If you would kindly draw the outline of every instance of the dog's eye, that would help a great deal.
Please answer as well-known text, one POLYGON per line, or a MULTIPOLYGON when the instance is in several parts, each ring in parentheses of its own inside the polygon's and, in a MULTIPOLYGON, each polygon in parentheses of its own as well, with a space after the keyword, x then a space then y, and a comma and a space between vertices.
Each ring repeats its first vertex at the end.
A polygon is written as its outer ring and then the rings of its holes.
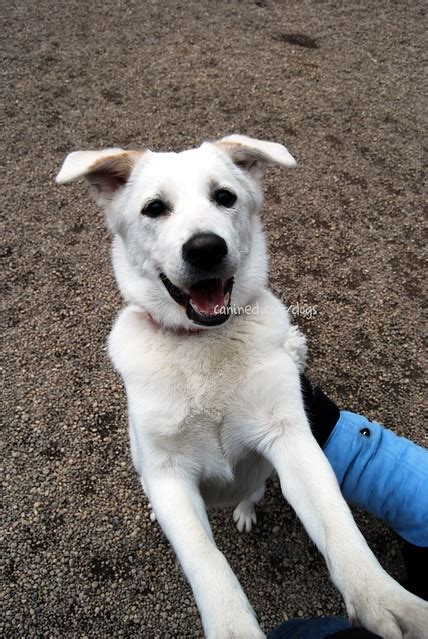
POLYGON ((236 201, 237 197, 234 193, 226 189, 217 189, 214 194, 214 199, 217 204, 223 207, 229 208, 233 206, 236 201))
POLYGON ((159 198, 148 203, 143 209, 142 214, 152 218, 155 218, 161 216, 166 213, 167 209, 166 205, 159 198))

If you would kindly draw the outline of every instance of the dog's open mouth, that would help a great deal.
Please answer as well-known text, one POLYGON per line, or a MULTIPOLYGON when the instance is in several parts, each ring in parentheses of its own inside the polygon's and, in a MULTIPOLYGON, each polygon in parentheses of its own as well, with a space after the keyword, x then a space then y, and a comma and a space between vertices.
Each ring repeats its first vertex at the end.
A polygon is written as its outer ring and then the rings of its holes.
POLYGON ((185 308, 187 317, 195 323, 200 325, 209 326, 216 326, 222 324, 229 318, 231 295, 234 281, 232 277, 225 281, 217 278, 213 278, 201 280, 186 290, 178 288, 167 278, 165 274, 161 273, 160 277, 165 287, 174 301, 185 308))

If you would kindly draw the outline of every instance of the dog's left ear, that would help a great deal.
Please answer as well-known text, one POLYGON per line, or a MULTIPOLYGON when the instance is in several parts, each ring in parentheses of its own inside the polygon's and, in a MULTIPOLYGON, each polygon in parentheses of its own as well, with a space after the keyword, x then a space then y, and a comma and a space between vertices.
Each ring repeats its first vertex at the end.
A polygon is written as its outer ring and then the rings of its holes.
POLYGON ((251 138, 243 135, 233 134, 213 143, 227 153, 234 163, 241 168, 255 177, 259 177, 263 171, 264 166, 269 163, 274 163, 288 168, 292 168, 296 166, 296 161, 286 148, 286 147, 278 143, 251 138))
POLYGON ((78 151, 70 153, 65 159, 60 171, 56 178, 56 182, 60 184, 68 183, 82 177, 86 178, 94 191, 97 202, 101 207, 108 204, 128 180, 136 162, 141 156, 143 152, 133 151, 128 151, 118 148, 110 148, 105 150, 93 151, 78 151))

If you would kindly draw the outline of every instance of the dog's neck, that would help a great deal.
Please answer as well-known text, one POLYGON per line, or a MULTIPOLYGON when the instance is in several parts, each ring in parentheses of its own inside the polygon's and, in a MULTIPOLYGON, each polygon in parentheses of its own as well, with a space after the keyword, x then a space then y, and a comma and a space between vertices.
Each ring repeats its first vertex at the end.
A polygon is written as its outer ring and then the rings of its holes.
POLYGON ((179 335, 192 335, 199 334, 203 332, 203 328, 193 327, 185 327, 166 325, 157 321, 148 311, 142 309, 145 317, 148 322, 155 328, 166 332, 173 333, 179 335))

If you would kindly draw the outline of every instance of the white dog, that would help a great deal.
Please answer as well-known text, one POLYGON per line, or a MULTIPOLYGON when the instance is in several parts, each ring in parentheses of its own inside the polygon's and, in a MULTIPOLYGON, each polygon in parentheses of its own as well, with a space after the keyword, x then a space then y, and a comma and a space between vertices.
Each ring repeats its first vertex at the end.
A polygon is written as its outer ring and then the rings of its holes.
POLYGON ((355 524, 329 464, 312 435, 303 407, 298 370, 305 350, 304 339, 291 328, 286 309, 267 289, 267 261, 265 241, 258 214, 263 200, 261 184, 262 170, 269 161, 290 168, 296 163, 284 146, 237 135, 179 153, 133 152, 116 148, 71 153, 66 159, 56 180, 61 184, 85 176, 91 184, 113 237, 113 264, 118 285, 128 306, 120 313, 109 337, 109 353, 124 381, 128 399, 131 448, 133 462, 159 522, 174 549, 193 590, 207 638, 264 638, 251 606, 231 568, 214 543, 205 506, 235 506, 234 517, 239 530, 249 530, 255 521, 254 504, 263 496, 265 481, 275 469, 279 476, 283 493, 325 558, 333 581, 343 595, 350 619, 389 639, 428 637, 428 604, 404 590, 380 566, 355 524))

